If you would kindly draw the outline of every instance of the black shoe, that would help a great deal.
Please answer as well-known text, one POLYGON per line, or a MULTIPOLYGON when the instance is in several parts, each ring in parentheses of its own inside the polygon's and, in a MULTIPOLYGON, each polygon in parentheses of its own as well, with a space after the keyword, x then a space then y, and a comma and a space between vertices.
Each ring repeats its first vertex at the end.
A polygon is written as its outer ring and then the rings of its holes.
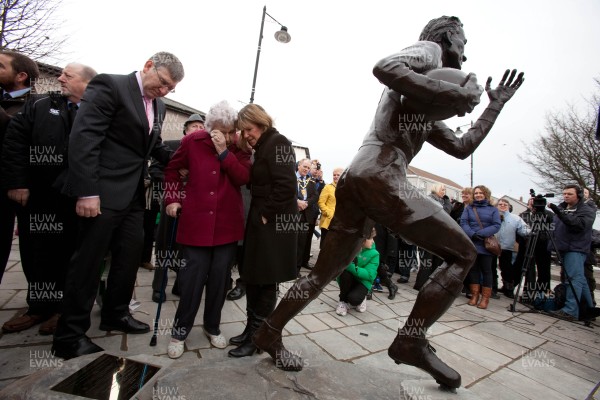
POLYGON ((402 276, 398 279, 397 278, 397 283, 408 283, 409 279, 409 278, 402 276))
POLYGON ((396 294, 398 290, 398 288, 397 286, 392 284, 392 285, 388 287, 389 292, 388 299, 392 300, 394 299, 396 294))
MULTIPOLYGON (((161 299, 161 292, 157 291, 153 291, 152 297, 152 301, 156 303, 159 303, 161 299)), ((166 293, 165 293, 162 299, 163 304, 166 300, 166 293)))
POLYGON ((234 301, 239 299, 243 297, 245 294, 245 288, 239 285, 237 285, 227 294, 226 299, 229 300, 234 301))
POLYGON ((491 298, 495 299, 499 299, 501 298, 497 292, 492 292, 491 297, 491 298))
POLYGON ((249 338, 234 349, 229 350, 228 354, 230 358, 231 357, 238 358, 252 356, 256 352, 260 354, 262 351, 253 344, 249 338))
POLYGON ((66 342, 54 341, 51 350, 55 357, 62 358, 66 360, 89 354, 101 352, 105 350, 92 342, 90 338, 86 336, 74 342, 66 342))
POLYGON ((119 319, 111 320, 102 320, 99 329, 105 331, 119 331, 127 333, 136 334, 141 334, 146 333, 150 331, 149 325, 135 319, 129 314, 119 319))
POLYGON ((178 283, 177 279, 176 279, 173 287, 171 292, 172 292, 173 295, 179 296, 181 295, 180 292, 178 283))

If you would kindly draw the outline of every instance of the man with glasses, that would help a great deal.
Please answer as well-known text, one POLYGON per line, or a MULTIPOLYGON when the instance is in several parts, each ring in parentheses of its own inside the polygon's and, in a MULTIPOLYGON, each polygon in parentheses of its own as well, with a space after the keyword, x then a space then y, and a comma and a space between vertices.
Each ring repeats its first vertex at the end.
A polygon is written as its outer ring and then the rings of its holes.
POLYGON ((111 251, 111 264, 102 308, 100 330, 141 334, 149 331, 148 325, 133 318, 128 309, 141 256, 143 243, 144 181, 144 170, 150 155, 166 166, 173 152, 161 142, 160 132, 165 115, 165 105, 159 98, 173 91, 184 76, 183 66, 177 57, 168 52, 158 52, 147 61, 142 70, 128 75, 116 75, 100 74, 89 83, 73 126, 69 143, 69 173, 64 189, 65 193, 77 198, 76 209, 80 225, 78 246, 71 260, 65 286, 63 314, 58 324, 52 348, 56 356, 67 359, 101 351, 85 334, 90 326, 90 316, 99 283, 101 264, 107 252, 111 251))

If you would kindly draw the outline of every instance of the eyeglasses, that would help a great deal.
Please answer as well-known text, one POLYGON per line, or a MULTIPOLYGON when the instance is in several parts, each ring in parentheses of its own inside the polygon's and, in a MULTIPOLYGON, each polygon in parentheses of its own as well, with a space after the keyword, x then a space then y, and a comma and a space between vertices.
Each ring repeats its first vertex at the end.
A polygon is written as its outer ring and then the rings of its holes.
POLYGON ((504 206, 508 207, 508 204, 502 203, 498 203, 498 206, 504 206))
POLYGON ((163 78, 158 71, 155 65, 153 65, 154 69, 157 74, 162 89, 164 87, 168 89, 170 93, 175 93, 175 89, 176 85, 172 85, 163 78))

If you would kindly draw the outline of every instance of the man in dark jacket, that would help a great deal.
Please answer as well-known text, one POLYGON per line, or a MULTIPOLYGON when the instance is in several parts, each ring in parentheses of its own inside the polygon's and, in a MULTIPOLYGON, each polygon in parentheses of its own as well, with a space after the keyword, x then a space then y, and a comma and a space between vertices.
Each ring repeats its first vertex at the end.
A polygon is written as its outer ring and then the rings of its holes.
POLYGON ((301 267, 308 268, 308 260, 304 258, 306 246, 311 247, 312 234, 318 214, 318 208, 314 209, 319 199, 315 183, 308 175, 312 162, 308 159, 299 160, 296 174, 297 178, 297 199, 299 218, 298 222, 302 224, 302 230, 298 232, 297 257, 297 274, 300 275, 301 267))
MULTIPOLYGON (((29 95, 32 84, 39 75, 37 64, 29 58, 19 53, 7 51, 1 51, 0 56, 0 88, 2 89, 0 99, 0 154, 5 133, 10 120, 23 106, 29 95)), ((0 185, 2 189, 2 195, 0 195, 0 281, 1 281, 9 256, 12 244, 15 216, 17 207, 5 194, 3 174, 0 174, 0 185)), ((22 264, 27 262, 27 254, 22 250, 21 255, 22 264)))
POLYGON ((21 210, 20 216, 27 222, 19 225, 21 248, 28 249, 30 261, 21 264, 28 282, 27 300, 29 308, 25 314, 16 316, 3 325, 3 333, 19 332, 45 320, 39 330, 40 334, 47 335, 54 333, 60 310, 66 270, 76 242, 76 218, 74 201, 60 193, 67 171, 67 154, 69 133, 79 103, 88 83, 96 74, 94 70, 84 65, 72 63, 66 66, 58 79, 62 93, 31 97, 22 110, 12 120, 6 132, 2 155, 2 170, 9 199, 18 204, 21 210))
POLYGON ((567 286, 567 293, 565 307, 552 313, 558 317, 573 320, 579 319, 579 307, 583 301, 591 307, 593 303, 589 289, 584 274, 584 263, 591 246, 592 226, 596 217, 594 208, 585 203, 582 189, 576 185, 567 185, 563 190, 564 202, 559 205, 551 204, 547 206, 557 215, 554 219, 555 228, 553 234, 557 249, 561 254, 567 278, 570 282, 567 286))
POLYGON ((103 350, 85 335, 91 324, 90 315, 99 285, 101 264, 107 252, 111 250, 111 265, 102 307, 100 330, 139 334, 149 332, 149 325, 131 317, 129 307, 143 247, 144 169, 151 155, 166 165, 172 153, 162 142, 160 134, 166 111, 160 98, 173 91, 184 75, 183 66, 177 57, 168 52, 158 52, 145 62, 142 70, 126 75, 99 74, 88 84, 69 139, 69 174, 63 191, 76 199, 76 213, 80 217, 77 248, 71 260, 66 279, 63 312, 56 329, 52 350, 56 356, 67 359, 103 350))

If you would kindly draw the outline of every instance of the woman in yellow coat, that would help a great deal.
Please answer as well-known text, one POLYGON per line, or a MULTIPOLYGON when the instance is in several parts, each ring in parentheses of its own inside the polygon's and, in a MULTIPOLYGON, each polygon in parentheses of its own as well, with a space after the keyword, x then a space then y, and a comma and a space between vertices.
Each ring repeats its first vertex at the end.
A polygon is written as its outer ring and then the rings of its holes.
POLYGON ((325 240, 329 225, 334 215, 336 203, 335 192, 337 183, 344 169, 339 167, 334 169, 333 174, 333 182, 329 184, 325 185, 320 195, 318 203, 321 213, 320 223, 319 226, 321 231, 320 248, 325 240))

